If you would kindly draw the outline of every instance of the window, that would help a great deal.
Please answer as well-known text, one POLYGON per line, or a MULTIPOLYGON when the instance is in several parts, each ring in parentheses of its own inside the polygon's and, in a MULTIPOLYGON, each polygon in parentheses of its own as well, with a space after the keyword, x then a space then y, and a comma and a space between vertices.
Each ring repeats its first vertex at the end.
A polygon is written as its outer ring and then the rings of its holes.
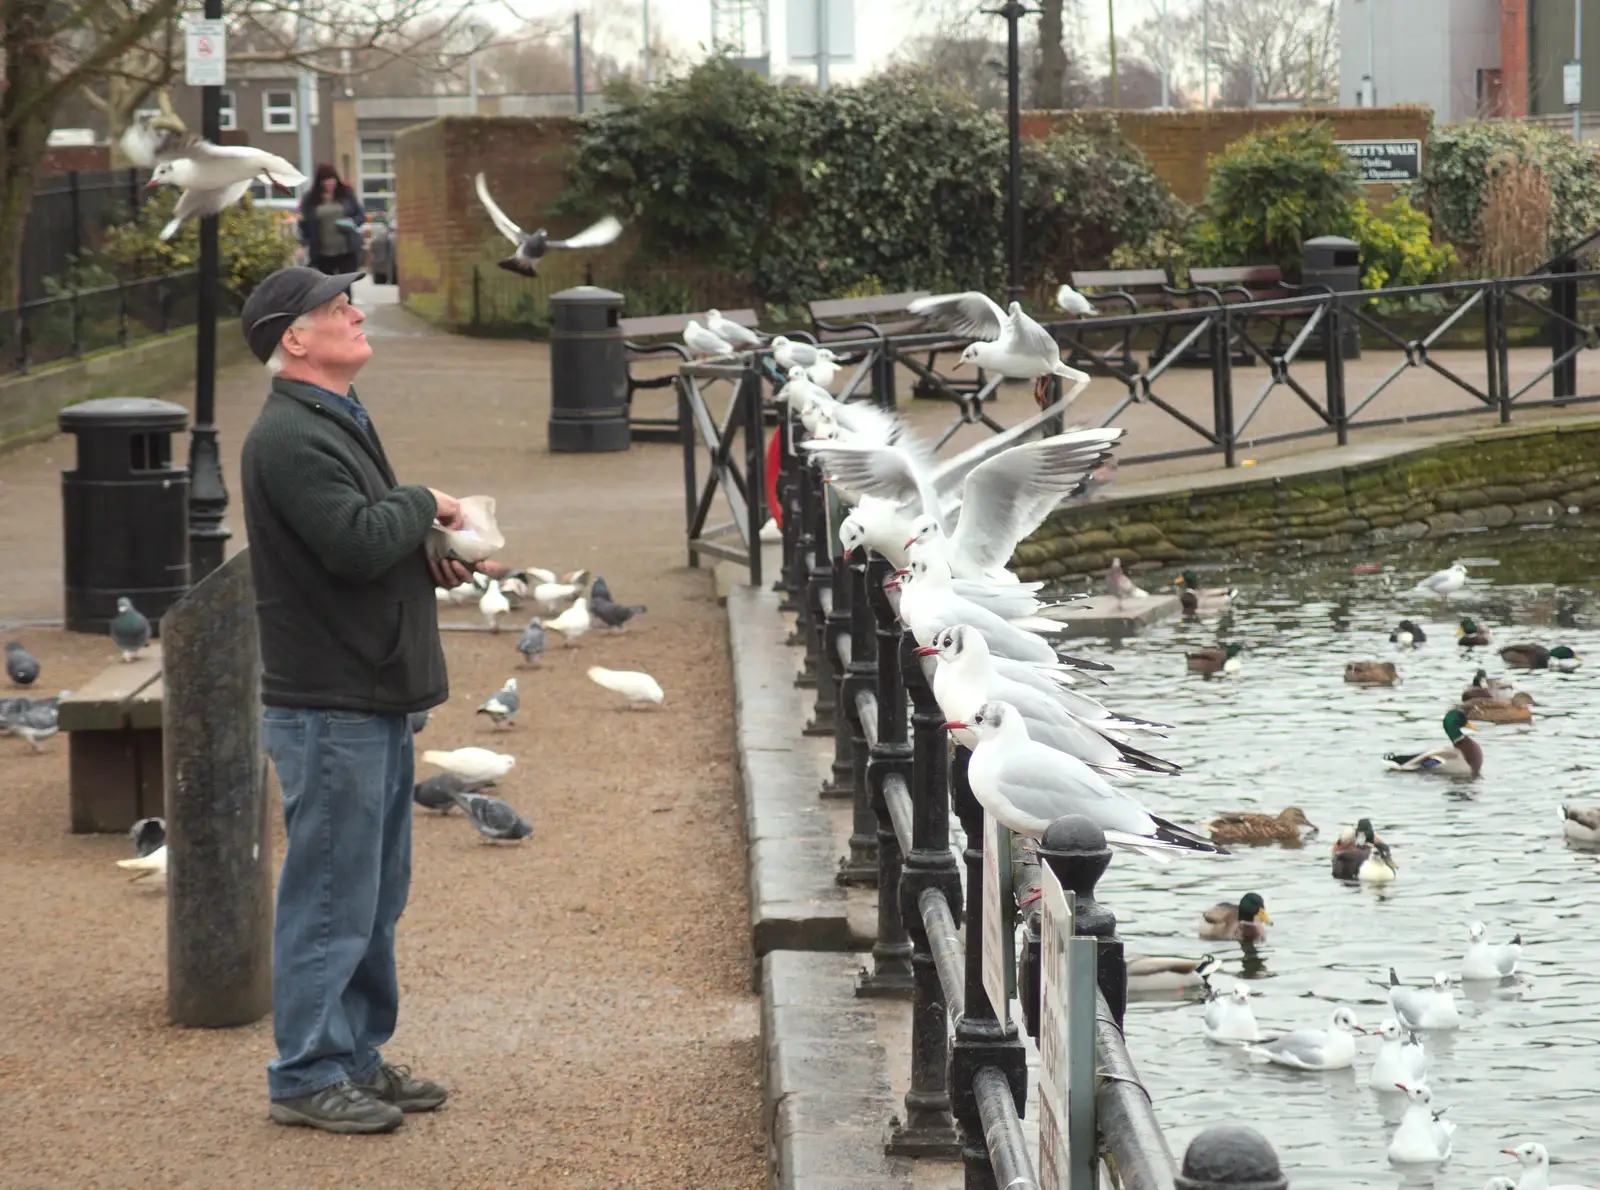
POLYGON ((360 152, 359 187, 364 209, 369 213, 386 212, 392 207, 395 195, 395 174, 393 142, 390 136, 369 136, 360 138, 360 152))
POLYGON ((220 128, 225 131, 232 131, 237 129, 237 116, 235 95, 232 90, 224 89, 220 91, 220 128))
POLYGON ((296 131, 298 126, 295 91, 291 90, 268 90, 263 93, 263 128, 267 131, 296 131))

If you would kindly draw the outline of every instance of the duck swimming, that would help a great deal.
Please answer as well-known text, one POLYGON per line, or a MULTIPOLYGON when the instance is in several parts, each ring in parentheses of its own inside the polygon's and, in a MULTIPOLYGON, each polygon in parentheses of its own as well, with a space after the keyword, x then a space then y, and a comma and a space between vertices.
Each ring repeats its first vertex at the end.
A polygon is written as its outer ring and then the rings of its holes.
POLYGON ((1342 879, 1355 879, 1377 840, 1370 818, 1362 817, 1354 828, 1348 828, 1339 835, 1332 848, 1332 876, 1342 879))
POLYGON ((1498 678, 1490 678, 1484 668, 1479 668, 1468 687, 1463 690, 1462 697, 1463 702, 1478 699, 1490 699, 1497 700, 1510 698, 1514 690, 1512 684, 1498 678))
POLYGON ((1174 581, 1179 588, 1180 606, 1187 612, 1196 612, 1202 604, 1230 603, 1237 595, 1237 588, 1223 588, 1201 589, 1197 573, 1192 568, 1182 572, 1174 581))
POLYGON ((1472 618, 1463 618, 1460 622, 1457 633, 1459 646, 1464 647, 1487 646, 1491 640, 1491 633, 1487 628, 1481 627, 1472 618))
POLYGON ((1347 662, 1344 673, 1344 680, 1348 683, 1393 685, 1399 678, 1397 668, 1393 662, 1368 660, 1347 662))
POLYGON ((1415 647, 1426 642, 1427 637, 1423 629, 1412 621, 1402 619, 1389 636, 1390 643, 1394 643, 1403 647, 1415 647))
POLYGON ((1453 776, 1477 776, 1482 772, 1483 754, 1477 742, 1465 736, 1463 731, 1476 731, 1468 724, 1466 713, 1455 707, 1444 716, 1443 727, 1450 742, 1447 746, 1416 754, 1391 753, 1383 757, 1390 771, 1424 772, 1453 776))
POLYGON ((1242 645, 1234 643, 1225 647, 1206 648, 1186 654, 1187 667, 1190 672, 1197 672, 1209 677, 1219 673, 1233 675, 1238 673, 1242 664, 1239 655, 1242 650, 1242 645))
POLYGON ((1530 723, 1533 717, 1531 708, 1537 703, 1526 691, 1519 691, 1507 699, 1477 698, 1463 702, 1460 706, 1470 720, 1497 723, 1530 723))
POLYGON ((1237 940, 1243 942, 1258 942, 1266 940, 1267 926, 1273 923, 1266 910, 1263 898, 1257 893, 1252 892, 1243 896, 1237 905, 1222 903, 1204 911, 1200 931, 1200 938, 1210 940, 1237 940))
POLYGON ((1562 645, 1551 648, 1529 643, 1509 645, 1500 650, 1500 656, 1505 663, 1513 667, 1536 669, 1550 668, 1562 672, 1570 672, 1577 669, 1582 660, 1570 647, 1562 645))
POLYGON ((1242 811, 1224 813, 1204 825, 1213 841, 1237 843, 1261 843, 1279 841, 1299 842, 1303 833, 1315 833, 1318 829, 1298 807, 1288 807, 1278 815, 1242 811))
POLYGON ((1374 844, 1367 859, 1361 864, 1357 874, 1359 880, 1364 883, 1383 884, 1390 883, 1395 879, 1397 866, 1387 845, 1380 841, 1374 844))

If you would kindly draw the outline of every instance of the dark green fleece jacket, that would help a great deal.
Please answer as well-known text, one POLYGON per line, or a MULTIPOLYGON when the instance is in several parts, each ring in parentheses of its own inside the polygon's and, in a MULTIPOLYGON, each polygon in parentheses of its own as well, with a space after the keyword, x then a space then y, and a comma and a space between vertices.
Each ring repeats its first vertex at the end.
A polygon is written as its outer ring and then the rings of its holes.
POLYGON ((436 599, 424 549, 425 536, 437 513, 434 498, 424 486, 398 485, 375 432, 370 436, 320 388, 279 378, 242 447, 241 488, 256 593, 264 705, 407 713, 439 705, 449 694, 438 628, 436 599))

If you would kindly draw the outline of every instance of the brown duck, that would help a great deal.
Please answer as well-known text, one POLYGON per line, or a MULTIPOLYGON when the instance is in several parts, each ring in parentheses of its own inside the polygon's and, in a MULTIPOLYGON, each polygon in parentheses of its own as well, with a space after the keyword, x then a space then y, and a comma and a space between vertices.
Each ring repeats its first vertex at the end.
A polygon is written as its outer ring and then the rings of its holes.
POLYGON ((1490 678, 1483 668, 1478 668, 1469 686, 1464 689, 1461 697, 1463 702, 1479 699, 1509 699, 1513 692, 1512 684, 1497 678, 1490 678))
POLYGON ((1369 660, 1365 661, 1350 661, 1345 667, 1344 680, 1349 683, 1384 685, 1393 685, 1399 678, 1397 668, 1393 662, 1369 660))
POLYGON ((1517 692, 1508 699, 1477 698, 1466 700, 1459 706, 1469 720, 1496 723, 1526 723, 1532 720, 1532 707, 1537 704, 1527 692, 1517 692))
POLYGON ((1239 671, 1241 664, 1239 655, 1242 650, 1242 644, 1234 643, 1224 647, 1206 648, 1185 654, 1189 672, 1199 673, 1208 677, 1221 673, 1232 675, 1239 671))
POLYGON ((1298 807, 1288 807, 1278 816, 1255 812, 1226 812, 1204 825, 1214 841, 1237 843, 1300 842, 1302 832, 1314 833, 1318 830, 1298 807))

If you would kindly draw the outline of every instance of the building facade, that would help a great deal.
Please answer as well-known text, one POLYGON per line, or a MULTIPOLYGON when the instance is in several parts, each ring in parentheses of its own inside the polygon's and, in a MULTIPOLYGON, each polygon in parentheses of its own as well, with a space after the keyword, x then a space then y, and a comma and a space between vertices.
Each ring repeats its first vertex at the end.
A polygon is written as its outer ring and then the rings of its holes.
POLYGON ((1346 108, 1414 104, 1430 107, 1440 123, 1449 123, 1496 113, 1502 84, 1501 39, 1500 29, 1502 0, 1340 0, 1340 104, 1346 108))

